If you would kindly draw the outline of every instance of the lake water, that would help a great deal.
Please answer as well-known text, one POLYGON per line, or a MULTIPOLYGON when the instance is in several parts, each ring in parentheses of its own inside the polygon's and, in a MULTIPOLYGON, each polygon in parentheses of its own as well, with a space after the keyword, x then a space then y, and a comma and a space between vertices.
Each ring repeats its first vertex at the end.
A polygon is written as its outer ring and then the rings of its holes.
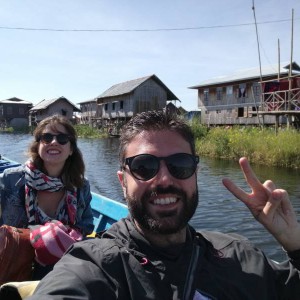
MULTIPOLYGON (((264 250, 268 256, 279 261, 285 259, 285 255, 280 247, 269 233, 258 223, 253 218, 251 214, 245 206, 231 195, 223 186, 221 180, 225 177, 231 178, 242 188, 247 188, 246 184, 237 162, 210 159, 201 157, 200 162, 200 167, 198 175, 199 197, 199 205, 195 215, 190 223, 197 229, 217 230, 225 233, 229 232, 233 232, 244 235, 248 238, 258 247, 264 250)), ((89 180, 93 191, 114 199, 119 201, 123 201, 121 188, 117 179, 116 173, 119 167, 118 162, 118 139, 114 138, 108 138, 104 139, 79 139, 78 144, 83 153, 86 166, 86 176, 89 180)), ((260 166, 254 166, 253 168, 261 180, 272 179, 278 187, 286 189, 294 206, 300 219, 300 171, 282 168, 275 168, 260 166)), ((0 134, 0 154, 17 161, 22 162, 26 161, 26 152, 29 144, 32 140, 32 135, 6 134, 0 134)))

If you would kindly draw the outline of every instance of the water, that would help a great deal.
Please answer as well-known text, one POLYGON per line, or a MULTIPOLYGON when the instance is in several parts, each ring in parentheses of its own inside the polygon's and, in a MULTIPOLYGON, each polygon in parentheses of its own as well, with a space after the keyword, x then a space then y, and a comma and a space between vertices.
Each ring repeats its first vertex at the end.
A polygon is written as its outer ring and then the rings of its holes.
MULTIPOLYGON (((225 232, 234 232, 245 236, 251 240, 256 246, 264 250, 268 256, 279 261, 285 259, 285 255, 281 248, 269 233, 258 223, 253 218, 251 214, 245 206, 231 195, 223 186, 221 180, 225 177, 233 179, 236 184, 243 188, 248 189, 237 162, 200 158, 200 169, 198 173, 199 199, 199 206, 195 214, 190 223, 197 229, 203 229, 220 231, 225 232)), ((123 201, 123 195, 116 174, 119 167, 117 154, 118 152, 118 139, 114 138, 109 138, 105 139, 79 139, 79 146, 83 153, 86 166, 86 175, 90 181, 92 191, 99 193, 119 201, 123 201)), ((259 178, 263 181, 267 179, 272 179, 277 186, 285 189, 289 192, 290 198, 300 220, 300 188, 299 179, 300 171, 288 169, 257 166, 253 167, 259 178)), ((32 135, 22 135, 0 134, 0 154, 20 162, 26 162, 26 152, 29 144, 32 140, 32 135)))

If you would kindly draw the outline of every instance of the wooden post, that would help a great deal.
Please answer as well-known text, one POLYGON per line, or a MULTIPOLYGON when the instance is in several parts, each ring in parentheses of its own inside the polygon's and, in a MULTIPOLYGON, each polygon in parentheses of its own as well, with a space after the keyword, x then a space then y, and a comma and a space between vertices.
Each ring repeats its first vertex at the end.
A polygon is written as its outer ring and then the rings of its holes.
POLYGON ((279 115, 276 114, 275 117, 275 133, 277 134, 278 133, 279 121, 279 115))

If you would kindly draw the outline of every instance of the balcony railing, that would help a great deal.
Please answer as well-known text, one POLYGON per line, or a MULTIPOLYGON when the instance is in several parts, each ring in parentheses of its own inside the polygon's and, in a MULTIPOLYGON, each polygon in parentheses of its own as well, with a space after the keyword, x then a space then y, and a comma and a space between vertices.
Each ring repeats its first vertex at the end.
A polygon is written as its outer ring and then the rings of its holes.
POLYGON ((264 110, 265 111, 292 111, 299 110, 300 112, 300 88, 295 88, 297 89, 292 89, 283 91, 279 91, 264 93, 262 93, 262 102, 264 110))

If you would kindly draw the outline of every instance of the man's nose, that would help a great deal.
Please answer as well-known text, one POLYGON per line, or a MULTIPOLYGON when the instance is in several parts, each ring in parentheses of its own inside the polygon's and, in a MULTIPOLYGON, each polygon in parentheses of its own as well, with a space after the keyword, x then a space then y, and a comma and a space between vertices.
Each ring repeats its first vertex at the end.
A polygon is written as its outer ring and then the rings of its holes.
POLYGON ((171 175, 165 162, 166 161, 161 160, 160 163, 159 170, 157 174, 156 175, 156 180, 158 180, 161 185, 170 185, 170 183, 172 183, 174 179, 172 175, 171 175))

